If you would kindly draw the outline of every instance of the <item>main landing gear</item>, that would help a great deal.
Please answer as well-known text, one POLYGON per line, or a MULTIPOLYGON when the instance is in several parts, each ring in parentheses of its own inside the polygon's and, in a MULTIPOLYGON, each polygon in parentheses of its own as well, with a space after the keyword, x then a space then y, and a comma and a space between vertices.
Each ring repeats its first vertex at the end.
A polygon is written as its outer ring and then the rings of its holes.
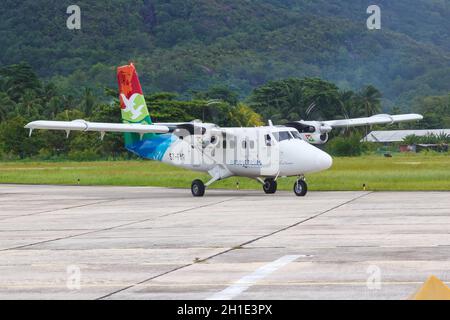
POLYGON ((267 178, 264 180, 263 189, 266 194, 272 194, 276 193, 277 189, 277 183, 275 179, 271 178, 267 178))
POLYGON ((191 187, 191 191, 193 196, 196 197, 203 197, 205 193, 205 189, 215 182, 229 177, 233 175, 232 174, 226 167, 219 165, 208 171, 209 175, 212 176, 210 180, 204 184, 201 180, 197 179, 192 182, 191 187))
POLYGON ((204 184, 201 180, 197 179, 193 181, 191 185, 191 191, 193 196, 196 197, 200 197, 204 196, 205 190, 205 186, 204 184))

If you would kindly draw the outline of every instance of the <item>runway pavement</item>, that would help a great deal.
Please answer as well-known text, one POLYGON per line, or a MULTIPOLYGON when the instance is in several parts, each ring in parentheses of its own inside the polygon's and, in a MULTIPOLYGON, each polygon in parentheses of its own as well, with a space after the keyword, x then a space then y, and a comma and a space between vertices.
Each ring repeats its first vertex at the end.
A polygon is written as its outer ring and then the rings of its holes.
POLYGON ((192 198, 189 190, 140 187, 101 187, 0 185, 0 299, 337 299, 405 299, 417 290, 429 275, 433 274, 450 283, 450 192, 311 192, 303 199, 290 192, 280 192, 275 195, 266 195, 259 191, 235 191, 207 190, 205 198, 192 198))

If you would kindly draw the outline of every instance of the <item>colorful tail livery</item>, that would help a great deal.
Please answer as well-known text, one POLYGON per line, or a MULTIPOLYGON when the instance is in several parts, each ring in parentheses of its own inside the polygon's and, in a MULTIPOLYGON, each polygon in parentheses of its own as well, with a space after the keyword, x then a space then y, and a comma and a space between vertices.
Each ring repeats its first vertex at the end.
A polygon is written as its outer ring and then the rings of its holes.
POLYGON ((120 101, 122 118, 124 123, 137 123, 152 124, 143 93, 136 70, 133 64, 118 67, 117 72, 117 76, 119 88, 120 101))
MULTIPOLYGON (((117 75, 119 90, 119 96, 121 109, 122 119, 124 123, 129 123, 152 124, 139 79, 134 65, 132 64, 118 67, 117 71, 117 75)), ((125 143, 125 147, 130 151, 144 158, 156 160, 161 160, 170 145, 176 139, 170 134, 149 134, 141 135, 134 133, 124 133, 125 143)))

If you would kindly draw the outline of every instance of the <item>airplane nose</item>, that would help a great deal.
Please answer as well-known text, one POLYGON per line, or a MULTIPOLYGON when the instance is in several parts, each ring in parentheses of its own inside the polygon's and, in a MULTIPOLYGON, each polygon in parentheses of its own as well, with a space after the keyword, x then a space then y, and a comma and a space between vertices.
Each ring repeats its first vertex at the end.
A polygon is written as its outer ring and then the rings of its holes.
POLYGON ((298 151, 301 151, 297 155, 298 171, 304 174, 318 172, 326 170, 331 167, 333 162, 332 158, 329 154, 314 146, 302 141, 302 142, 298 151))
POLYGON ((317 157, 317 164, 320 170, 324 170, 328 169, 332 166, 333 162, 333 160, 331 156, 325 152, 321 150, 320 149, 320 153, 317 157))
POLYGON ((333 161, 331 156, 327 153, 316 147, 312 146, 310 150, 311 154, 310 169, 311 167, 310 172, 318 172, 323 171, 329 169, 332 165, 333 161))

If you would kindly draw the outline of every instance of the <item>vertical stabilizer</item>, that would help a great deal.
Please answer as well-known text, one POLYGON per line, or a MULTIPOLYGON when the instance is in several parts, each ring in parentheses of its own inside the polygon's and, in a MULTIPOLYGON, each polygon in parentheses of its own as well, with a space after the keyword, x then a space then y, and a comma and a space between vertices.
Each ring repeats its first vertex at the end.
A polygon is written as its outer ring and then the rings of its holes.
POLYGON ((117 75, 119 90, 119 96, 121 109, 122 119, 124 123, 137 123, 152 124, 151 120, 145 100, 140 82, 134 65, 132 64, 118 67, 117 71, 117 75))

